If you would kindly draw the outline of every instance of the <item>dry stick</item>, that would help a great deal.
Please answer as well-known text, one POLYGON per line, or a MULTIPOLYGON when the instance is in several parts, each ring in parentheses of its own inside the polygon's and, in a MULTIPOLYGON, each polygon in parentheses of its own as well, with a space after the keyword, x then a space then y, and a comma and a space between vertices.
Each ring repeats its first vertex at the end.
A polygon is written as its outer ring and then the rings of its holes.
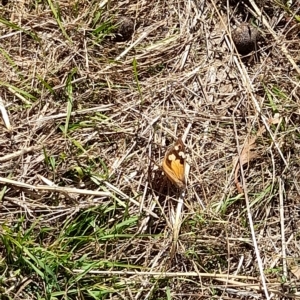
MULTIPOLYGON (((113 191, 125 199, 130 201, 132 203, 139 207, 141 207, 139 202, 128 196, 119 189, 113 185, 106 181, 102 182, 105 184, 107 188, 113 191)), ((142 208, 144 212, 148 213, 149 214, 155 218, 158 219, 158 216, 153 212, 145 208, 142 208)), ((112 196, 114 196, 111 193, 109 194, 112 196)))
POLYGON ((295 62, 289 53, 286 47, 280 40, 278 36, 274 31, 264 16, 263 16, 261 11, 253 0, 249 0, 249 1, 254 9, 259 18, 261 18, 264 26, 266 26, 273 37, 277 43, 281 48, 281 50, 297 72, 300 76, 300 69, 295 62))
POLYGON ((259 251, 255 234, 255 232, 252 218, 250 205, 247 190, 247 188, 244 175, 242 162, 241 159, 241 153, 242 149, 241 149, 239 144, 238 137, 235 120, 233 116, 233 122, 236 141, 238 154, 239 156, 239 162, 241 175, 243 186, 243 188, 245 199, 247 210, 248 217, 251 233, 253 243, 255 250, 258 265, 262 283, 265 295, 267 300, 270 299, 270 298, 267 287, 263 269, 262 262, 259 251))
MULTIPOLYGON (((280 259, 281 259, 280 255, 277 255, 275 259, 273 261, 269 266, 269 268, 270 270, 274 268, 277 264, 280 259)), ((294 238, 294 234, 291 234, 291 235, 285 243, 285 247, 287 247, 294 238)))
POLYGON ((102 271, 95 270, 89 271, 78 269, 71 270, 75 273, 80 274, 82 273, 100 275, 125 275, 148 276, 152 276, 161 278, 166 277, 200 277, 198 276, 205 278, 229 278, 245 280, 249 280, 258 281, 258 279, 254 277, 248 276, 235 275, 221 274, 216 273, 214 274, 209 273, 187 272, 158 272, 152 271, 148 272, 144 271, 102 271))
MULTIPOLYGON (((73 116, 90 113, 91 112, 98 112, 109 111, 113 105, 114 104, 108 104, 106 105, 102 105, 98 107, 94 107, 92 108, 75 111, 71 112, 71 116, 73 116)), ((45 121, 57 119, 64 118, 67 116, 67 113, 59 113, 61 114, 47 116, 29 121, 29 123, 37 123, 45 121)))
MULTIPOLYGON (((5 196, 6 200, 8 200, 19 207, 23 208, 26 214, 27 216, 27 214, 33 219, 35 218, 33 212, 34 210, 28 207, 27 203, 26 202, 23 198, 23 201, 17 200, 14 198, 6 197, 5 196)), ((13 212, 16 213, 16 211, 13 212)), ((27 218, 28 220, 28 215, 27 218)))
POLYGON ((20 99, 24 104, 30 105, 33 103, 29 101, 24 97, 16 91, 11 87, 8 87, 8 90, 14 95, 20 99))
POLYGON ((0 97, 0 111, 2 115, 2 118, 6 127, 9 131, 12 129, 10 123, 7 111, 5 107, 4 101, 3 100, 1 96, 0 97))
POLYGON ((24 154, 34 151, 39 150, 44 146, 41 145, 39 146, 33 146, 25 148, 10 154, 6 155, 2 157, 0 157, 0 163, 5 162, 18 157, 23 155, 24 154))
POLYGON ((9 179, 1 177, 0 178, 0 183, 7 184, 9 184, 20 187, 35 190, 41 190, 58 192, 69 193, 74 193, 86 195, 91 195, 108 197, 111 196, 111 192, 94 191, 82 189, 73 188, 65 187, 52 186, 38 185, 34 186, 34 185, 24 183, 9 179))
MULTIPOLYGON (((72 84, 80 82, 88 78, 86 77, 88 76, 83 76, 83 77, 75 79, 70 82, 72 84)), ((65 87, 66 84, 65 83, 63 84, 58 85, 54 87, 53 86, 53 90, 55 90, 65 87)))
MULTIPOLYGON (((165 22, 163 21, 162 21, 146 28, 144 32, 138 37, 136 41, 135 41, 127 48, 117 57, 113 60, 115 61, 119 61, 122 58, 133 48, 137 45, 143 40, 153 31, 163 24, 165 22)), ((111 65, 109 65, 100 72, 102 73, 108 70, 113 66, 111 65)))
MULTIPOLYGON (((20 187, 29 189, 38 190, 50 191, 66 193, 73 193, 77 194, 90 195, 107 197, 111 197, 113 196, 111 192, 96 191, 81 189, 65 187, 39 185, 36 185, 36 186, 13 180, 1 177, 0 178, 0 183, 9 184, 20 187)), ((119 190, 107 182, 104 182, 108 187, 112 189, 120 195, 122 196, 126 199, 138 206, 139 206, 139 203, 135 200, 129 197, 119 190)), ((159 217, 154 213, 146 209, 143 210, 148 213, 157 218, 159 217)))
POLYGON ((120 160, 116 161, 115 162, 112 167, 111 174, 110 172, 110 177, 112 177, 116 171, 120 166, 126 158, 128 158, 129 155, 132 154, 132 149, 134 149, 134 146, 135 148, 137 142, 135 140, 130 148, 129 148, 125 154, 120 160))
POLYGON ((283 185, 281 178, 278 178, 279 186, 279 194, 280 208, 279 206, 280 214, 281 233, 282 243, 282 259, 283 271, 283 275, 286 279, 287 277, 287 271, 286 252, 285 231, 284 220, 284 206, 282 185, 283 185))
MULTIPOLYGON (((221 278, 216 278, 215 280, 222 282, 229 283, 230 286, 237 287, 242 287, 246 289, 249 288, 259 291, 261 290, 261 287, 257 284, 250 284, 242 282, 235 281, 223 279, 221 278)), ((283 294, 279 291, 274 289, 275 288, 270 288, 270 292, 281 295, 283 294)), ((284 294, 284 296, 294 298, 295 296, 295 294, 288 294, 290 295, 284 294)), ((275 285, 277 285, 280 287, 281 287, 281 283, 279 283, 275 285)), ((274 285, 274 283, 270 283, 269 285, 274 285)))
POLYGON ((13 300, 18 299, 20 299, 19 295, 20 295, 25 288, 34 280, 32 279, 27 277, 27 278, 24 279, 26 280, 23 280, 17 291, 14 296, 13 300))

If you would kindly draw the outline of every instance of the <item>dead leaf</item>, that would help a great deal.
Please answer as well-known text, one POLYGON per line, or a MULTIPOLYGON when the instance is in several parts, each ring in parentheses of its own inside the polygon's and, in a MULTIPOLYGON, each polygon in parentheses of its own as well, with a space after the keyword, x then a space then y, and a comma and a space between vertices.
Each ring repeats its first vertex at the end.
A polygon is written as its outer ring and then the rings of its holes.
POLYGON ((282 119, 283 118, 279 115, 281 114, 276 113, 273 118, 269 118, 268 121, 269 124, 277 124, 281 123, 282 119))
POLYGON ((240 157, 235 158, 234 163, 235 166, 236 164, 235 174, 234 178, 237 189, 239 193, 243 193, 242 185, 240 184, 238 176, 240 168, 240 163, 243 167, 243 165, 258 157, 258 153, 254 150, 256 150, 256 141, 258 137, 262 135, 265 130, 264 126, 263 128, 259 129, 259 130, 255 136, 250 137, 246 143, 245 144, 241 152, 240 157))
POLYGON ((295 277, 299 280, 300 278, 300 267, 298 266, 296 266, 292 268, 291 271, 295 277))

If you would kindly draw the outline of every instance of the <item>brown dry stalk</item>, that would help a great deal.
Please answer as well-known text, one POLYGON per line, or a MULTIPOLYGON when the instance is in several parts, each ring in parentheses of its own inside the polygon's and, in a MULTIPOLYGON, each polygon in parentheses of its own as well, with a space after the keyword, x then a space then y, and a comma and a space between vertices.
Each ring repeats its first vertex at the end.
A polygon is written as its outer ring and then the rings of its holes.
POLYGON ((8 161, 23 155, 30 152, 36 151, 42 149, 43 146, 41 145, 39 146, 33 146, 22 149, 12 153, 10 153, 4 156, 0 157, 0 163, 8 161))
POLYGON ((254 159, 258 157, 258 153, 255 151, 256 147, 256 141, 258 137, 262 135, 265 131, 265 127, 261 127, 263 128, 260 128, 255 136, 249 137, 242 150, 240 154, 234 161, 235 161, 234 165, 236 166, 235 169, 235 174, 234 179, 237 189, 239 193, 243 193, 242 185, 241 184, 238 177, 239 173, 240 167, 254 159))
MULTIPOLYGON (((248 280, 256 281, 259 279, 256 277, 247 276, 239 275, 226 274, 218 273, 203 273, 191 271, 192 272, 168 272, 146 271, 114 271, 110 270, 106 271, 98 270, 92 270, 85 272, 89 274, 103 275, 124 275, 147 276, 152 276, 161 278, 164 277, 192 277, 215 278, 220 278, 231 279, 231 278, 235 279, 248 280)), ((72 271, 75 273, 79 274, 83 273, 83 270, 79 269, 73 269, 72 271)))

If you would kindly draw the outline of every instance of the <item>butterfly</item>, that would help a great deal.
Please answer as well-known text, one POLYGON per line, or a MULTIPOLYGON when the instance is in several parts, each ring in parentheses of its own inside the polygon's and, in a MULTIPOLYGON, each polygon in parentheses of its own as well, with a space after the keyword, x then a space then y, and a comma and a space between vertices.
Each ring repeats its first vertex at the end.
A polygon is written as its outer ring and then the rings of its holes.
POLYGON ((179 138, 172 147, 170 147, 166 153, 162 163, 162 168, 169 180, 179 188, 182 189, 184 188, 186 184, 185 175, 185 147, 183 143, 181 138, 179 138))

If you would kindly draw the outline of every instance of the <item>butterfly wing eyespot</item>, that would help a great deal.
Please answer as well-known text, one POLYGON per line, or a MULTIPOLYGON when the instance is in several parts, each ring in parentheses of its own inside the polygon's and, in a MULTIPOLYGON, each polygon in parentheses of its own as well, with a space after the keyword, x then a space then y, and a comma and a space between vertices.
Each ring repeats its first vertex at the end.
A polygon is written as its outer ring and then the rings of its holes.
POLYGON ((162 167, 164 172, 170 181, 178 187, 180 188, 184 188, 185 186, 185 160, 184 145, 181 139, 178 139, 173 147, 172 147, 167 151, 163 160, 163 162, 162 167))
POLYGON ((169 155, 168 156, 167 160, 171 163, 176 160, 176 155, 174 155, 173 153, 169 155))

